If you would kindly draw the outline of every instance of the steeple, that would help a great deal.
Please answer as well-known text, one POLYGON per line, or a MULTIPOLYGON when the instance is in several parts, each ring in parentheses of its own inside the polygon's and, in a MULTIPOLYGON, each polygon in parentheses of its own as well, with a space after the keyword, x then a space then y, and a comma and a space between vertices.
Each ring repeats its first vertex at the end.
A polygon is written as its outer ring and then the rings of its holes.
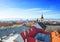
POLYGON ((40 20, 40 22, 43 22, 44 18, 42 13, 40 20))
POLYGON ((41 18, 42 20, 44 18, 42 13, 41 18))

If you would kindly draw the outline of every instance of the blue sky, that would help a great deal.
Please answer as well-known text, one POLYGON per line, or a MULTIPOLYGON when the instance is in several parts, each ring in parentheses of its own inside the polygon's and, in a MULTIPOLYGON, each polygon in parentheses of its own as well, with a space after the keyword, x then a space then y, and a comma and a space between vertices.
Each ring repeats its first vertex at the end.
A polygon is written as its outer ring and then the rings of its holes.
POLYGON ((10 18, 11 19, 20 18, 27 19, 36 18, 40 18, 41 14, 43 14, 45 19, 46 18, 53 19, 51 18, 56 19, 60 19, 60 0, 0 0, 0 19, 6 19, 10 18))

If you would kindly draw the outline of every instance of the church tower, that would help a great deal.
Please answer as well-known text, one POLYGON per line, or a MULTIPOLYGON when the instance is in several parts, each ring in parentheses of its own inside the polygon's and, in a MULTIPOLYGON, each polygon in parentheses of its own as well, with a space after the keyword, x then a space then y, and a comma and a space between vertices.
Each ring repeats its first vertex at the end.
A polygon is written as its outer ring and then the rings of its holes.
POLYGON ((43 22, 44 20, 43 14, 42 13, 40 20, 40 22, 43 22))

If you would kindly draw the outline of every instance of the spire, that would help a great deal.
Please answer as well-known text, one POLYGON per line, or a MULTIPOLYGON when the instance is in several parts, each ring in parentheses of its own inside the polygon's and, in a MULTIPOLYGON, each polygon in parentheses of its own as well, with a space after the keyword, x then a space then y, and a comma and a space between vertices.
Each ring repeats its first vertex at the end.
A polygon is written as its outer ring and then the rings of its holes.
POLYGON ((41 18, 42 20, 44 18, 42 13, 41 18))
POLYGON ((44 18, 42 13, 41 17, 40 22, 43 22, 44 18))

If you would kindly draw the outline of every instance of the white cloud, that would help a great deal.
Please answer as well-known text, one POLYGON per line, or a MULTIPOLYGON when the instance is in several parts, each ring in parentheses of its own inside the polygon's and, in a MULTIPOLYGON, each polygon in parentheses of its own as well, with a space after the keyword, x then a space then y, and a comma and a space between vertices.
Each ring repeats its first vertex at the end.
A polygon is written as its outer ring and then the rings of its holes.
POLYGON ((33 17, 34 18, 36 16, 37 17, 38 15, 42 15, 40 13, 42 13, 43 12, 44 13, 44 12, 48 12, 49 10, 39 10, 39 8, 38 9, 35 8, 35 9, 31 9, 31 10, 30 9, 19 9, 19 8, 0 8, 0 18, 32 18, 33 17), (39 14, 38 13, 39 13, 39 14), (37 16, 36 15, 37 15, 37 16))
POLYGON ((8 18, 12 18, 10 19, 15 18, 26 18, 24 19, 31 18, 39 18, 41 14, 46 12, 50 12, 52 10, 46 10, 39 8, 26 9, 14 8, 0 8, 0 19, 8 18))

